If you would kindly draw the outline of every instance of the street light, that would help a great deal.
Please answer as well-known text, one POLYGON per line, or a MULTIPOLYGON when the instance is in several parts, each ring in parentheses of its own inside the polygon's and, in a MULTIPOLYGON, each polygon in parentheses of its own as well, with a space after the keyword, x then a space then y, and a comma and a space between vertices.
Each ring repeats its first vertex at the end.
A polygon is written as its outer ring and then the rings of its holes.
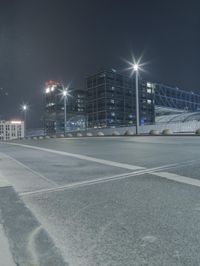
POLYGON ((139 109, 140 111, 139 104, 139 71, 144 71, 143 66, 147 64, 148 64, 148 62, 142 63, 141 64, 142 56, 140 56, 139 60, 135 60, 134 56, 132 56, 133 58, 133 60, 131 61, 124 60, 131 66, 126 70, 132 70, 131 73, 132 71, 131 76, 135 72, 136 95, 136 135, 138 135, 140 134, 139 130, 140 122, 140 114, 139 109))
POLYGON ((67 122, 66 111, 66 104, 68 92, 67 88, 65 88, 64 90, 63 88, 62 94, 64 101, 64 137, 66 134, 66 126, 67 122))
POLYGON ((23 111, 26 111, 27 109, 27 105, 23 105, 22 107, 23 111))
POLYGON ((23 104, 22 106, 22 110, 24 113, 24 134, 26 137, 26 119, 28 107, 26 104, 23 104))
POLYGON ((139 120, 139 81, 138 77, 139 71, 139 65, 136 63, 134 63, 133 66, 133 70, 135 73, 136 89, 136 135, 137 135, 141 134, 139 132, 139 123, 140 125, 139 120))

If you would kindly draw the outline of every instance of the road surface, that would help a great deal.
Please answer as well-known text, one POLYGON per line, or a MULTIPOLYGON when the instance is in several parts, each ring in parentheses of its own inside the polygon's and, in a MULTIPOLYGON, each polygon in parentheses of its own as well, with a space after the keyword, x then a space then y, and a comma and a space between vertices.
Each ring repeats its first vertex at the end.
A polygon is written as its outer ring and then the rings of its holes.
POLYGON ((20 265, 32 265, 109 266, 165 266, 200 265, 200 138, 187 136, 151 137, 103 137, 33 140, 25 140, 0 143, 0 177, 12 186, 0 187, 0 208, 4 229, 8 239, 14 259, 20 265))

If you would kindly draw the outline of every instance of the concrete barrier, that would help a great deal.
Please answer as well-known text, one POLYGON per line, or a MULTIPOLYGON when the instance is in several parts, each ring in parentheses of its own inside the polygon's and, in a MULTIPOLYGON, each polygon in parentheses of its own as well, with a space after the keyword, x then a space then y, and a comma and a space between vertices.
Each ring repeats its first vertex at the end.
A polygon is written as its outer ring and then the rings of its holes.
POLYGON ((82 137, 83 135, 81 133, 77 133, 76 137, 77 136, 78 137, 82 137))
POLYGON ((120 136, 120 133, 118 131, 114 131, 112 134, 112 136, 120 136))
POLYGON ((64 137, 64 134, 60 134, 59 137, 62 138, 64 137))
POLYGON ((90 137, 94 135, 90 132, 87 132, 86 135, 88 137, 90 137))
POLYGON ((37 137, 35 136, 33 137, 32 138, 32 139, 37 140, 37 137))
POLYGON ((103 132, 99 132, 98 131, 97 136, 104 136, 104 133, 103 132))
POLYGON ((46 135, 48 136, 45 136, 45 139, 50 139, 50 136, 46 135))
POLYGON ((155 130, 153 129, 149 131, 149 135, 159 135, 160 134, 158 130, 155 130))
POLYGON ((200 135, 200 128, 198 128, 195 133, 197 134, 195 135, 200 135))
POLYGON ((124 135, 127 136, 133 136, 134 134, 134 132, 133 131, 129 129, 130 130, 125 131, 124 135))
POLYGON ((73 137, 73 136, 70 132, 69 134, 68 132, 67 137, 73 137))
POLYGON ((43 136, 39 136, 38 139, 40 139, 40 140, 45 138, 43 136))
POLYGON ((173 133, 174 132, 170 129, 165 129, 162 131, 162 135, 172 135, 173 133))

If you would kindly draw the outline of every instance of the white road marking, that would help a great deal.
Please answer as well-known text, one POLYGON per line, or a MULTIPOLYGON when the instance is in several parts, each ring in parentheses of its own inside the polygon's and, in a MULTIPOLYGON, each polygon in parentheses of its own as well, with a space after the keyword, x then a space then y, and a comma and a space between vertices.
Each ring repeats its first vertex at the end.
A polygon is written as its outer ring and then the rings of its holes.
POLYGON ((46 177, 40 173, 32 169, 26 165, 17 160, 10 156, 6 154, 3 155, 16 163, 29 171, 35 175, 54 185, 55 186, 59 185, 58 184, 51 180, 46 177))
POLYGON ((51 149, 43 148, 35 146, 27 145, 23 144, 6 142, 6 144, 7 144, 24 147, 26 148, 38 150, 51 153, 67 156, 79 159, 93 162, 105 165, 113 166, 116 167, 130 170, 134 170, 145 169, 145 167, 137 166, 123 163, 115 162, 113 161, 96 158, 84 155, 71 153, 51 149))
MULTIPOLYGON (((166 165, 158 167, 151 168, 143 170, 136 171, 128 173, 115 175, 107 177, 98 178, 90 180, 80 181, 82 182, 76 182, 54 188, 43 189, 27 192, 23 192, 18 195, 22 196, 28 196, 46 193, 57 192, 69 189, 86 186, 93 185, 101 183, 120 180, 128 178, 145 174, 155 174, 156 171, 158 171, 170 169, 181 165, 179 164, 168 164, 170 165, 166 165)), ((190 163, 194 161, 191 161, 187 162, 180 164, 183 165, 192 164, 190 163)))
POLYGON ((6 181, 0 177, 0 188, 5 187, 10 187, 11 185, 6 181))
POLYGON ((0 188, 4 187, 8 187, 11 186, 0 173, 0 188))
POLYGON ((184 176, 178 175, 173 173, 165 172, 157 172, 152 174, 154 175, 165 178, 169 180, 175 181, 177 182, 186 184, 198 187, 200 187, 200 180, 199 180, 192 178, 184 176))

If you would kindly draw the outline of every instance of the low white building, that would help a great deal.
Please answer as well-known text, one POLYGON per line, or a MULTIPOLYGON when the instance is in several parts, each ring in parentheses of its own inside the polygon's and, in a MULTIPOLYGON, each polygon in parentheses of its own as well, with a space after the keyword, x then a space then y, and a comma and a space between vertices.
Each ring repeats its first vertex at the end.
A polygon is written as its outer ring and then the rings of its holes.
POLYGON ((6 121, 2 120, 1 122, 0 120, 0 140, 9 140, 23 138, 24 136, 24 121, 6 121))

